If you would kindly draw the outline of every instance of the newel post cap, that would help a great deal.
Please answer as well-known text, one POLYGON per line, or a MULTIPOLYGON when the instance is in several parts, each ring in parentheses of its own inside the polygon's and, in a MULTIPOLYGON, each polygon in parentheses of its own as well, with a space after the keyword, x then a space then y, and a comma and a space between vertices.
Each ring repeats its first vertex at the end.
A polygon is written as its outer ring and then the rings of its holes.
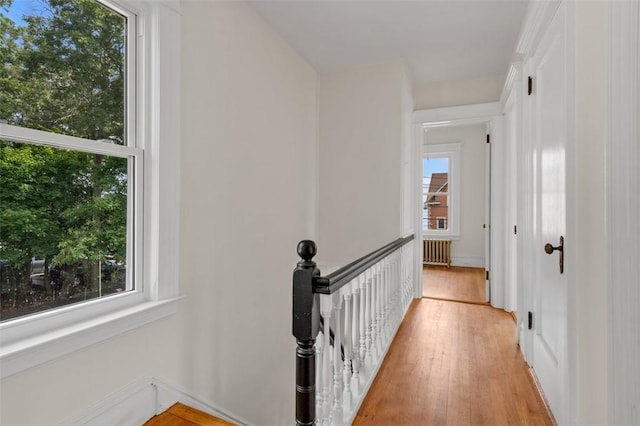
POLYGON ((298 243, 297 248, 297 253, 300 257, 305 263, 310 263, 315 255, 317 254, 317 247, 315 242, 311 240, 303 240, 298 243))

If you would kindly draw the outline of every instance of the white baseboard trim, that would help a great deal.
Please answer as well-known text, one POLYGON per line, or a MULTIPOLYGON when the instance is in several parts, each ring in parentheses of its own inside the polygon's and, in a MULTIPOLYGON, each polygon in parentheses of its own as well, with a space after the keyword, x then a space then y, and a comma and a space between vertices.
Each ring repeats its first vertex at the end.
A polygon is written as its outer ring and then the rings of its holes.
POLYGON ((143 377, 130 384, 96 404, 90 407, 82 413, 59 424, 62 425, 126 425, 139 426, 155 415, 161 413, 177 402, 187 405, 238 425, 247 425, 251 423, 238 416, 230 414, 214 404, 195 396, 183 389, 155 377, 143 377))
POLYGON ((484 256, 452 256, 451 261, 451 265, 454 266, 464 267, 468 267, 485 268, 485 260, 484 256))

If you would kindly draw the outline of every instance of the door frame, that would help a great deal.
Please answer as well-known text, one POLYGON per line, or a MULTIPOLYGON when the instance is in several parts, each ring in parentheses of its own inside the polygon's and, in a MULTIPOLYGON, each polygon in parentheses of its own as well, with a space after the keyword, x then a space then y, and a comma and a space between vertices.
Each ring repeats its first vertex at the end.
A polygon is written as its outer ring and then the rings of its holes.
MULTIPOLYGON (((522 137, 522 101, 521 88, 519 80, 522 74, 521 63, 515 63, 510 69, 510 76, 513 80, 503 102, 503 109, 505 117, 505 134, 506 174, 505 191, 506 197, 505 208, 506 212, 505 245, 506 260, 505 265, 506 288, 505 299, 506 311, 519 311, 521 287, 520 265, 521 261, 518 240, 518 227, 522 210, 519 195, 522 189, 522 168, 520 164, 522 153, 521 145, 522 137)), ((523 318, 521 314, 517 320, 519 328, 523 318)))
MULTIPOLYGON (((449 127, 476 124, 487 124, 491 129, 492 138, 491 144, 502 144, 503 134, 502 106, 500 102, 485 103, 465 105, 461 106, 437 108, 413 111, 414 151, 416 159, 415 166, 417 172, 415 178, 417 182, 421 182, 422 170, 422 148, 424 141, 424 126, 437 127, 449 127)), ((423 236, 422 229, 422 218, 420 209, 416 208, 414 214, 417 239, 420 245, 420 249, 416 250, 415 257, 416 270, 421 278, 416 280, 415 297, 422 297, 422 255, 421 248, 423 236)), ((491 279, 488 291, 492 297, 491 303, 494 307, 503 308, 503 299, 500 295, 504 295, 504 279, 501 268, 494 268, 490 272, 491 279)), ((497 238, 492 229, 490 237, 492 242, 490 252, 484 254, 492 259, 501 259, 500 253, 504 253, 503 239, 497 238)), ((416 206, 421 206, 422 184, 416 186, 416 206)), ((491 183, 492 189, 495 183, 493 168, 491 174, 491 183)), ((495 212, 501 213, 496 209, 491 209, 495 212)), ((491 151, 499 151, 498 148, 491 151)))

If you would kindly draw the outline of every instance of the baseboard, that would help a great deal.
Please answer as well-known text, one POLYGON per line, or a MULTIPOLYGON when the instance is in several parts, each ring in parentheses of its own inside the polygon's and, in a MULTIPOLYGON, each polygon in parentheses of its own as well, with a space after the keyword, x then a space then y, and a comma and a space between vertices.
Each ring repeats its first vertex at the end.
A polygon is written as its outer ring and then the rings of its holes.
POLYGON ((557 426, 558 424, 552 412, 541 385, 536 374, 531 366, 528 370, 530 378, 536 390, 536 395, 541 402, 549 418, 554 426, 557 426))
POLYGON ((472 267, 481 268, 485 267, 485 258, 482 256, 452 256, 451 263, 452 266, 467 267, 472 267))
POLYGON ((177 386, 169 384, 165 381, 155 377, 143 377, 130 384, 96 404, 90 407, 82 413, 61 423, 61 425, 141 425, 155 415, 164 411, 177 401, 238 425, 246 425, 251 424, 238 416, 229 413, 212 403, 208 402, 177 386))

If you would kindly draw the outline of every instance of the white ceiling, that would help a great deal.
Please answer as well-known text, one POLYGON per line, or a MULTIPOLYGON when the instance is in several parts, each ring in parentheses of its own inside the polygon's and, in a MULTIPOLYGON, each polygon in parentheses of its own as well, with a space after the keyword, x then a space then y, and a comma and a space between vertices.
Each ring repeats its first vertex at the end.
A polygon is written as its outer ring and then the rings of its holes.
POLYGON ((254 0, 249 2, 283 37, 321 73, 340 71, 357 66, 401 60, 407 62, 415 87, 437 82, 463 80, 506 74, 527 7, 527 0, 415 0, 411 1, 391 0, 361 0, 357 1, 333 0, 254 0))

